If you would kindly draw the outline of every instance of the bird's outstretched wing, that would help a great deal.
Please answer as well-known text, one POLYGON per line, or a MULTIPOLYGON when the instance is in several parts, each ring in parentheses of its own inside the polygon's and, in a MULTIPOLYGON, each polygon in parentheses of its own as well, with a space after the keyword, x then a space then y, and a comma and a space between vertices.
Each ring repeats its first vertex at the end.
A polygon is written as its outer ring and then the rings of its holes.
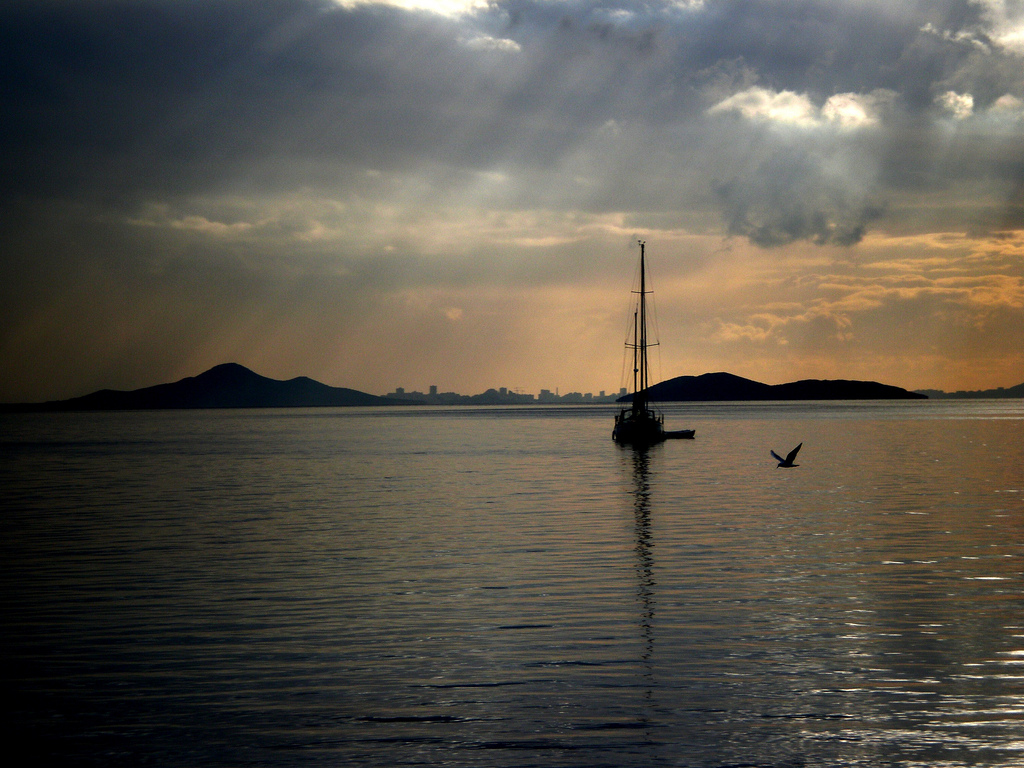
POLYGON ((790 452, 787 456, 785 461, 788 463, 792 463, 795 459, 797 454, 802 446, 802 442, 790 452))
POLYGON ((784 462, 785 460, 780 456, 772 450, 770 450, 771 456, 775 459, 780 462, 784 462))

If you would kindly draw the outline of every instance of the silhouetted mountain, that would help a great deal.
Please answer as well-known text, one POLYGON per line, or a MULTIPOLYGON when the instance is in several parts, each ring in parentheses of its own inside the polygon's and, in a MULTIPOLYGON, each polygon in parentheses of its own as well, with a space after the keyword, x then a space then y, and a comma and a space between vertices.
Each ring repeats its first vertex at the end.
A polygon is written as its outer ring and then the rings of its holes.
MULTIPOLYGON (((911 392, 901 388, 869 381, 827 380, 804 380, 778 385, 768 385, 724 372, 692 376, 680 376, 648 387, 649 400, 658 402, 689 401, 815 400, 858 399, 925 399, 925 395, 911 392)), ((618 402, 628 402, 632 396, 620 397, 618 402)))
POLYGON ((924 394, 930 398, 943 399, 976 399, 999 398, 1024 398, 1024 383, 1012 387, 983 390, 947 392, 939 390, 917 390, 920 394, 924 394))
POLYGON ((682 376, 661 382, 648 388, 649 399, 653 401, 715 401, 738 400, 761 400, 776 399, 770 396, 771 386, 725 372, 719 372, 693 376, 682 376))
POLYGON ((926 396, 901 388, 872 381, 838 380, 820 380, 810 379, 772 386, 772 399, 789 400, 871 399, 927 399, 926 396))
POLYGON ((399 401, 344 388, 330 387, 304 376, 284 381, 264 377, 238 364, 226 363, 215 367, 197 376, 132 391, 102 390, 84 396, 61 401, 53 401, 32 406, 19 406, 20 410, 123 410, 300 407, 355 406, 404 404, 399 401))

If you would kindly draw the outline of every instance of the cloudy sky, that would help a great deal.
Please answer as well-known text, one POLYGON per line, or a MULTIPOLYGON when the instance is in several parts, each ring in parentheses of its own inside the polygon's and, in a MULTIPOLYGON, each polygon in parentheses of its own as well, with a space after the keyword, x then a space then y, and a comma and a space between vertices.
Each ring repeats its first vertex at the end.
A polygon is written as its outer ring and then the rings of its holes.
POLYGON ((975 389, 1018 384, 1024 379, 1024 7, 1020 0, 675 0, 666 2, 555 0, 5 0, 0 18, 0 402, 64 398, 106 387, 129 389, 177 379, 232 360, 276 379, 301 375, 378 394, 402 387, 478 392, 489 387, 596 392, 620 387, 638 238, 646 239, 658 321, 657 379, 724 370, 772 384, 806 377, 872 379, 909 388, 975 389))

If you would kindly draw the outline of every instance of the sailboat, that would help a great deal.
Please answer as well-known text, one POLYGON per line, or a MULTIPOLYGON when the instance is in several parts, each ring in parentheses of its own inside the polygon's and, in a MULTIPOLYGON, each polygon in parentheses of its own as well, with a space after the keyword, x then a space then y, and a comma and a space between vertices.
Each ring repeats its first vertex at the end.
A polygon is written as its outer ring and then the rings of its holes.
POLYGON ((627 348, 633 350, 633 392, 632 403, 629 408, 622 408, 620 413, 616 415, 612 435, 615 442, 637 446, 651 445, 669 439, 693 439, 695 430, 666 431, 664 427, 664 416, 650 407, 648 399, 648 352, 646 295, 651 292, 646 289, 645 263, 645 242, 640 240, 640 288, 634 317, 632 342, 627 344, 627 348))

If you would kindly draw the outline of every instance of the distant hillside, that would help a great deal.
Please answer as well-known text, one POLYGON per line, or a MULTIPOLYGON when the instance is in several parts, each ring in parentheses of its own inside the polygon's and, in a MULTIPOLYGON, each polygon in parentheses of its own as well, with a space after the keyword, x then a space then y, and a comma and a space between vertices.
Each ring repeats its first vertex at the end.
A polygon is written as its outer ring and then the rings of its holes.
MULTIPOLYGON (((778 385, 768 385, 724 372, 692 376, 680 376, 648 387, 649 399, 656 402, 689 401, 825 400, 850 399, 923 399, 927 396, 897 387, 868 381, 830 380, 804 380, 778 385)), ((618 399, 622 402, 630 401, 631 395, 618 399)))
MULTIPOLYGON (((423 404, 418 400, 376 396, 355 390, 328 386, 306 377, 299 377, 284 381, 264 377, 238 364, 229 363, 217 366, 197 376, 170 383, 129 391, 104 389, 78 398, 34 404, 0 405, 0 412, 242 408, 332 407, 423 404)), ((651 401, 705 401, 891 399, 926 398, 923 394, 873 382, 838 380, 831 381, 805 380, 779 385, 768 385, 727 373, 721 372, 692 376, 682 376, 653 385, 649 390, 651 401)), ((1024 384, 1005 391, 1004 397, 1021 397, 1024 384)), ((486 394, 467 398, 466 402, 490 402, 486 394)), ((972 393, 948 396, 978 396, 972 393)), ((618 399, 627 402, 631 395, 618 399)))
POLYGON ((1024 383, 1008 388, 1000 388, 985 390, 946 392, 939 390, 916 390, 919 394, 924 394, 930 398, 943 399, 972 399, 995 398, 1024 398, 1024 383))
POLYGON ((81 397, 32 405, 8 406, 5 410, 47 410, 51 411, 96 410, 199 409, 221 408, 323 407, 403 404, 402 402, 349 389, 328 386, 306 377, 299 377, 285 381, 264 377, 238 364, 226 363, 215 367, 197 376, 132 391, 102 390, 81 397))

